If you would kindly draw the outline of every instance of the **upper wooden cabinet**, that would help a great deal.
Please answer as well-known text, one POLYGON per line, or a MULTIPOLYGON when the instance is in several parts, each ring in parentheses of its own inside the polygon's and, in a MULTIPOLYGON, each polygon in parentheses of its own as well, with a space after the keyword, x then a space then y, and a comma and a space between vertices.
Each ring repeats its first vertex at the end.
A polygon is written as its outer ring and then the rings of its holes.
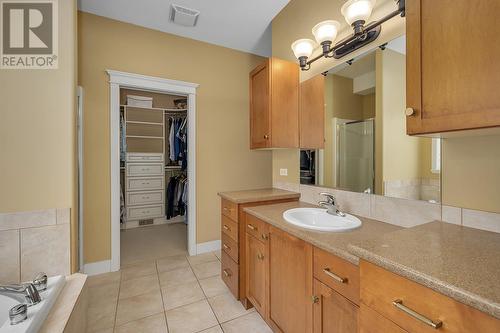
POLYGON ((299 128, 298 124, 299 94, 299 66, 295 63, 286 61, 276 58, 270 58, 255 68, 250 74, 250 149, 265 148, 299 148, 299 128))
POLYGON ((500 0, 471 1, 467 0, 447 0, 443 1, 427 0, 406 0, 407 72, 407 107, 413 109, 413 114, 407 108, 407 133, 411 135, 447 132, 500 126, 500 100, 498 90, 500 79, 500 45, 497 41, 500 34, 500 22, 497 17, 500 12, 500 0))
POLYGON ((323 149, 325 140, 324 135, 325 107, 325 81, 324 76, 320 74, 300 84, 299 130, 299 136, 300 148, 309 149, 323 149))

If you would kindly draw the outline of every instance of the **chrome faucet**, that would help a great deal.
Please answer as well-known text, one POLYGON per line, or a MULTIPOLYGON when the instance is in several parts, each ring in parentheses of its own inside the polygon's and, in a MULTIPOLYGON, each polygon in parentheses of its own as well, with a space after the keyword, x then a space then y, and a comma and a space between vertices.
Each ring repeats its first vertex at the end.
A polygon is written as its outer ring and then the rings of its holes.
POLYGON ((19 295, 24 296, 25 300, 28 305, 33 305, 37 304, 42 300, 39 291, 45 290, 47 286, 47 276, 43 273, 39 273, 32 282, 18 284, 4 285, 0 285, 0 294, 7 295, 19 295))
POLYGON ((332 215, 336 215, 341 217, 345 217, 346 215, 342 212, 340 210, 336 200, 334 196, 330 193, 325 192, 321 192, 320 195, 325 197, 327 201, 319 201, 318 204, 323 207, 328 208, 327 213, 332 215))

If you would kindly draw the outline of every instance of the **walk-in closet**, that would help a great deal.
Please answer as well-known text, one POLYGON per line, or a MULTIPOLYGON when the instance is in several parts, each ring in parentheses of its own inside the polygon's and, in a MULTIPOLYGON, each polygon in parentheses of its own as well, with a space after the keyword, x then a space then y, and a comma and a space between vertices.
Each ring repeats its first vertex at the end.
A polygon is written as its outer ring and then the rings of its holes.
POLYGON ((188 128, 187 107, 187 97, 146 91, 121 88, 120 93, 120 161, 121 209, 120 213, 121 235, 121 250, 122 264, 154 257, 172 255, 185 252, 187 248, 186 240, 188 219, 187 212, 188 203, 187 152, 187 132, 188 128))

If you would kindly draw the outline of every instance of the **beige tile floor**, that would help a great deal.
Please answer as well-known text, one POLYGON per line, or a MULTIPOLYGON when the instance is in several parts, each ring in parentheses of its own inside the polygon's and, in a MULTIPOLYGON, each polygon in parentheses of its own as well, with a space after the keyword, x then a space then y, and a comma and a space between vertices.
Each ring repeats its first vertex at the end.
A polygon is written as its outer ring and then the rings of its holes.
POLYGON ((168 255, 187 254, 187 226, 183 223, 176 223, 174 224, 165 224, 125 230, 122 230, 120 234, 121 254, 121 265, 126 265, 141 262, 148 260, 153 260, 168 255))
POLYGON ((254 309, 247 310, 232 296, 220 277, 220 251, 191 257, 181 254, 154 260, 134 261, 134 264, 122 265, 122 271, 93 276, 88 279, 89 293, 89 303, 87 332, 92 333, 132 333, 188 333, 192 332, 217 333, 268 333, 272 332, 254 309))

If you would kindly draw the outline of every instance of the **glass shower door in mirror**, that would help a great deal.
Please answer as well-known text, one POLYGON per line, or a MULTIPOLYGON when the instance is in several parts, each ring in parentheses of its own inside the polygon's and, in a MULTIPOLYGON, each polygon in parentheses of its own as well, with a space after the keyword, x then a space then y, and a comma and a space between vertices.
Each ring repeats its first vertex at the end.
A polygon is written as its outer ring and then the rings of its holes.
POLYGON ((374 123, 372 118, 367 120, 355 121, 342 123, 337 125, 337 135, 338 139, 337 150, 337 187, 340 189, 357 192, 372 193, 374 188, 374 123))

